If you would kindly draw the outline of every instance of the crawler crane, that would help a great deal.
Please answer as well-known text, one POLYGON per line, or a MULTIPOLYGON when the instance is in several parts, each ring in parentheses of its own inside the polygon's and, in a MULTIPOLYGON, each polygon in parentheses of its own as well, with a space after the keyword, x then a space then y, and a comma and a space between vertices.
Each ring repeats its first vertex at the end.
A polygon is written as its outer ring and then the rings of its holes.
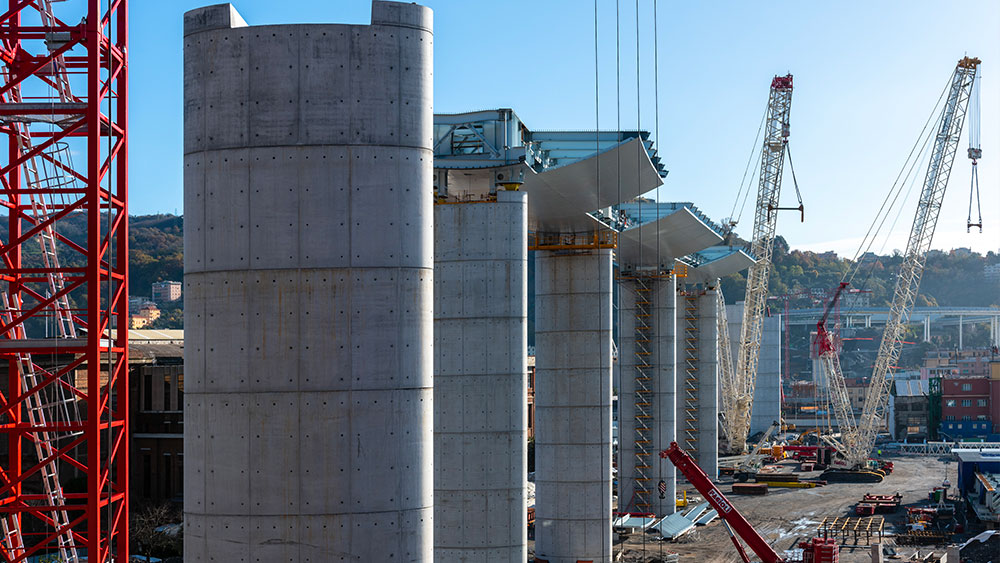
POLYGON ((734 369, 729 347, 728 328, 724 303, 720 293, 719 329, 718 333, 722 390, 721 419, 726 443, 723 449, 736 454, 745 452, 751 421, 751 411, 758 364, 777 216, 778 210, 793 209, 805 214, 800 196, 798 208, 779 208, 779 198, 785 157, 788 152, 789 118, 793 83, 792 74, 784 76, 775 76, 771 84, 769 101, 766 116, 764 144, 761 153, 761 163, 751 251, 757 261, 748 269, 737 361, 734 369))
MULTIPOLYGON (((958 62, 951 79, 947 98, 936 127, 935 138, 926 175, 896 285, 887 321, 860 417, 856 421, 849 399, 832 336, 825 328, 826 314, 818 327, 819 359, 831 388, 831 397, 841 433, 840 438, 828 438, 838 450, 840 461, 822 477, 828 480, 880 482, 885 474, 869 458, 875 443, 876 436, 886 411, 894 367, 899 359, 905 327, 918 291, 927 253, 930 248, 963 126, 980 59, 965 57, 958 62)), ((842 284, 833 302, 846 286, 846 282, 842 284)))

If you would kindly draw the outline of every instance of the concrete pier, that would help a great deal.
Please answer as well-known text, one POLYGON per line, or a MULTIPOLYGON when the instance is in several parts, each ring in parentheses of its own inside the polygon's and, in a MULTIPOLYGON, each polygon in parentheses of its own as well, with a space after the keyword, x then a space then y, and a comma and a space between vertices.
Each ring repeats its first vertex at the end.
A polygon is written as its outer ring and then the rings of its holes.
POLYGON ((697 462, 711 479, 718 479, 719 401, 718 332, 718 280, 716 279, 699 295, 699 320, 700 324, 698 380, 698 426, 700 435, 698 441, 697 462))
MULTIPOLYGON (((765 431, 776 421, 780 420, 781 398, 782 345, 783 334, 782 330, 784 315, 780 314, 763 318, 762 342, 759 352, 758 368, 752 408, 750 435, 765 431)), ((743 312, 743 301, 725 307, 730 335, 740 335, 743 312)), ((737 357, 739 342, 731 339, 731 353, 733 358, 737 357)))
POLYGON ((473 562, 524 562, 527 558, 526 501, 527 276, 527 193, 499 190, 495 200, 435 205, 435 250, 434 487, 434 561, 473 562))
POLYGON ((185 14, 185 395, 185 562, 432 561, 432 498, 433 238, 432 221, 432 27, 430 10, 414 4, 374 1, 371 25, 281 25, 248 27, 228 3, 194 10, 185 14))
POLYGON ((595 250, 541 251, 536 252, 536 350, 536 559, 552 563, 574 563, 578 561, 611 562, 611 511, 612 281, 612 251, 608 249, 595 250))
POLYGON ((659 457, 659 452, 676 439, 676 364, 675 360, 676 308, 676 278, 670 273, 639 280, 626 276, 619 281, 620 309, 619 363, 621 371, 621 385, 619 395, 619 474, 621 510, 652 512, 664 517, 675 512, 676 470, 672 463, 659 457), (648 293, 650 315, 647 334, 637 333, 636 326, 641 320, 641 313, 637 316, 636 302, 644 293, 648 293), (648 430, 637 432, 636 414, 648 417, 648 430), (650 367, 640 374, 641 359, 638 351, 648 351, 646 362, 650 367), (649 393, 637 393, 641 379, 645 378, 649 393), (660 480, 664 481, 667 489, 661 500, 657 487, 660 480), (648 343, 635 342, 648 335, 648 343), (641 455, 641 446, 649 455, 641 455))

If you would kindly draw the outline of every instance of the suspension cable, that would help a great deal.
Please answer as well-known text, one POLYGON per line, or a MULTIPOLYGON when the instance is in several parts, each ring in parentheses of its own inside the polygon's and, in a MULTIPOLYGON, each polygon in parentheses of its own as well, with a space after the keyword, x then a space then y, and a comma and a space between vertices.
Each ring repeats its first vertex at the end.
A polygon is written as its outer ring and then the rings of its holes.
POLYGON ((919 135, 908 155, 892 186, 886 195, 873 221, 861 242, 852 260, 854 264, 842 277, 841 282, 853 280, 860 265, 859 258, 869 251, 885 219, 879 220, 883 213, 887 214, 898 198, 899 192, 902 188, 900 181, 904 174, 909 175, 908 168, 912 170, 911 160, 920 146, 923 151, 921 140, 925 135, 950 84, 951 80, 949 79, 942 91, 919 135), (893 199, 887 210, 885 206, 893 199), (892 196, 895 191, 895 197, 892 196))
MULTIPOLYGON (((639 0, 635 0, 635 44, 636 48, 635 59, 636 101, 636 130, 640 146, 636 160, 636 178, 641 177, 642 154, 645 149, 645 145, 642 138, 641 101, 640 43, 640 5, 639 0)), ((621 455, 623 450, 622 446, 621 425, 622 417, 619 416, 619 477, 626 466, 621 455)), ((623 389, 622 384, 623 372, 621 368, 623 351, 619 350, 619 393, 623 389)), ((643 263, 642 259, 643 251, 642 231, 640 229, 638 242, 639 250, 639 264, 643 263)), ((623 479, 619 478, 618 484, 619 512, 621 509, 623 479)), ((621 306, 618 310, 619 342, 622 342, 621 325, 621 306)), ((646 552, 646 534, 642 533, 642 551, 644 559, 646 552)), ((642 198, 640 194, 638 201, 639 216, 641 221, 642 198)), ((649 504, 646 510, 652 506, 647 484, 647 496, 646 500, 649 504)), ((637 396, 634 391, 630 400, 635 401, 637 396)), ((619 412, 622 404, 623 397, 619 397, 619 412)), ((622 297, 622 293, 619 289, 619 301, 622 297)), ((635 430, 633 430, 633 440, 635 437, 635 430)), ((619 193, 619 205, 621 202, 621 198, 619 193)), ((632 458, 635 459, 635 451, 632 458)))
POLYGON ((791 144, 785 143, 784 148, 788 157, 789 165, 793 180, 793 183, 796 194, 797 200, 801 208, 803 202, 797 181, 792 160, 790 145, 791 144))
POLYGON ((757 168, 754 166, 754 173, 750 178, 750 182, 747 182, 747 176, 751 169, 752 164, 762 147, 759 141, 763 126, 766 120, 767 112, 767 105, 765 107, 754 141, 740 184, 739 189, 730 214, 730 221, 733 227, 738 223, 742 216, 753 181, 757 174, 757 168), (740 204, 740 211, 738 217, 736 214, 736 206, 740 204), (743 195, 742 205, 740 199, 742 193, 743 195), (744 186, 745 185, 746 192, 744 195, 744 186))
POLYGON ((969 211, 967 221, 967 232, 971 232, 972 226, 977 226, 981 234, 983 228, 978 177, 978 160, 982 155, 980 140, 980 101, 981 67, 977 67, 970 98, 969 115, 969 143, 968 156, 972 162, 972 170, 970 184, 970 192, 969 211), (972 223, 973 198, 975 198, 975 203, 978 219, 976 223, 972 223))
MULTIPOLYGON (((895 192, 889 205, 885 210, 878 222, 878 226, 872 235, 864 252, 868 252, 872 245, 882 232, 885 223, 893 209, 896 209, 896 214, 890 227, 883 235, 883 240, 879 250, 880 255, 884 252, 897 222, 903 211, 919 175, 915 173, 923 163, 926 152, 930 146, 930 141, 933 132, 931 131, 923 138, 922 142, 918 139, 920 148, 898 186, 894 186, 895 192), (901 202, 899 199, 905 186, 906 191, 901 202)), ((845 273, 846 280, 851 284, 863 266, 862 261, 856 256, 854 267, 849 276, 845 273)), ((864 282, 866 285, 874 270, 874 261, 868 265, 869 270, 864 282)))
MULTIPOLYGON (((595 154, 600 152, 600 100, 599 91, 600 87, 599 76, 599 13, 598 0, 594 0, 594 58, 595 88, 595 154)), ((601 187, 600 158, 596 158, 597 180, 596 184, 597 200, 601 201, 601 187)), ((605 461, 604 447, 602 450, 601 458, 599 462, 602 474, 606 463, 610 464, 610 460, 605 461)), ((600 367, 603 371, 605 349, 602 345, 599 350, 600 358, 600 367)), ((610 506, 605 507, 605 499, 603 494, 601 501, 602 513, 610 513, 610 506)), ((601 538, 602 554, 607 545, 606 534, 602 533, 601 538)), ((598 268, 598 290, 602 285, 603 270, 598 268)), ((603 307, 599 307, 599 327, 603 325, 603 307)), ((600 388, 601 397, 604 397, 604 381, 602 376, 600 388)))
MULTIPOLYGON (((660 151, 659 118, 659 110, 658 103, 659 99, 658 50, 658 13, 657 8, 658 0, 653 0, 654 76, 654 134, 657 150, 660 151)), ((662 393, 661 383, 663 354, 662 346, 664 338, 658 331, 657 344, 656 384, 654 388, 658 394, 662 393)), ((658 271, 661 264, 660 236, 656 236, 656 262, 658 271)), ((662 435, 662 421, 657 426, 657 448, 653 448, 654 453, 663 444, 662 435)), ((657 221, 660 216, 660 190, 657 186, 655 201, 657 221)), ((663 460, 658 465, 658 481, 657 488, 659 488, 659 482, 663 480, 663 460)), ((669 281, 674 273, 671 266, 671 272, 664 279, 668 280, 668 291, 671 285, 669 281)), ((663 542, 657 542, 659 547, 659 555, 662 560, 663 542)), ((663 513, 663 504, 660 498, 659 513, 663 513)), ((656 289, 662 292, 662 285, 656 289)), ((643 535, 645 550, 645 529, 643 535)), ((675 499, 670 499, 670 503, 674 503, 675 499)), ((662 155, 659 161, 663 161, 662 155)), ((662 296, 657 296, 662 300, 662 296)))

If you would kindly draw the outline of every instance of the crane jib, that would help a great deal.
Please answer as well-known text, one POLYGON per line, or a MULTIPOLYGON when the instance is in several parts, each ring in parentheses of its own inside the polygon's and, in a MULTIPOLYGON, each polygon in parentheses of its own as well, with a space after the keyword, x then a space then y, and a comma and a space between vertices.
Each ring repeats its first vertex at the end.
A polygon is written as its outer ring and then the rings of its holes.
POLYGON ((959 142, 980 60, 976 58, 964 57, 957 65, 950 81, 947 99, 939 119, 933 147, 903 260, 897 280, 889 313, 860 418, 856 422, 846 391, 846 386, 835 350, 831 346, 823 350, 821 363, 830 383, 832 397, 842 435, 843 454, 848 464, 855 469, 864 467, 873 448, 880 425, 887 408, 894 367, 898 361, 902 346, 903 332, 918 291, 926 254, 930 248, 959 142))

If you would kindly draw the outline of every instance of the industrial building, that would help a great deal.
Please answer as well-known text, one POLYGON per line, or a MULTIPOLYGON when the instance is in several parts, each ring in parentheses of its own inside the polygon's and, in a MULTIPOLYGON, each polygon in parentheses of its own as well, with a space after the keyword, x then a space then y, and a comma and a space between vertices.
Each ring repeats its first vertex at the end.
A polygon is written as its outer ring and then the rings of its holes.
POLYGON ((958 476, 956 485, 977 518, 987 525, 990 529, 1000 530, 1000 450, 992 449, 966 449, 954 451, 959 460, 958 467, 958 476))
POLYGON ((929 381, 918 379, 897 379, 894 383, 894 388, 890 399, 888 419, 891 423, 889 430, 894 439, 906 441, 918 441, 927 439, 929 435, 929 381))

